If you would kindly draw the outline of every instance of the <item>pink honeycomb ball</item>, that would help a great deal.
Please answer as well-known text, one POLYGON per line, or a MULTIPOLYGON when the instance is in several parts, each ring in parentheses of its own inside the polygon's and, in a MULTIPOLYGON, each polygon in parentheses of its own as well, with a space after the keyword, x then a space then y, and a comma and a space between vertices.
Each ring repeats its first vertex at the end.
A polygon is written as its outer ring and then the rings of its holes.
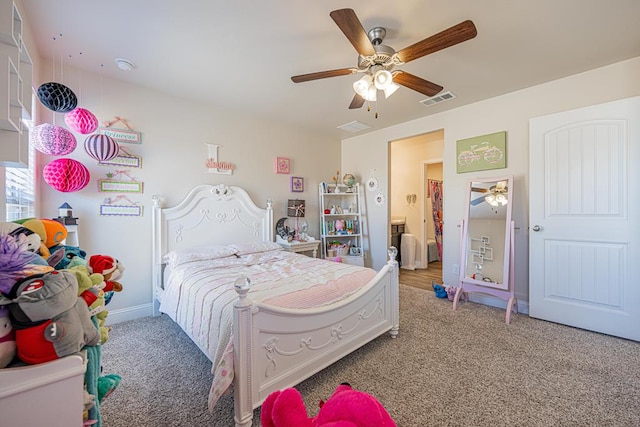
POLYGON ((75 160, 67 158, 61 158, 48 163, 43 169, 43 177, 46 183, 55 189, 61 192, 74 192, 83 189, 90 182, 90 174, 87 168, 81 163, 75 160))
POLYGON ((95 115, 88 110, 83 108, 75 108, 75 109, 65 114, 65 122, 69 128, 82 134, 88 134, 94 132, 98 127, 98 121, 95 115))

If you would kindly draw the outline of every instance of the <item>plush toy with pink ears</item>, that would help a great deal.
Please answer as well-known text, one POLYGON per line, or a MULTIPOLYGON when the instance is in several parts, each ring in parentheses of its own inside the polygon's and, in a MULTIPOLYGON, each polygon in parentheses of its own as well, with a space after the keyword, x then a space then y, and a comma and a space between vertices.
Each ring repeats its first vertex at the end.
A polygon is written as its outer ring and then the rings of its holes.
POLYGON ((396 427, 396 424, 381 403, 374 397, 364 392, 355 390, 347 383, 341 383, 327 401, 321 404, 320 411, 316 417, 308 417, 305 405, 301 395, 295 388, 289 388, 271 393, 262 404, 261 415, 261 426, 266 427, 363 427, 371 426, 382 427, 396 427))

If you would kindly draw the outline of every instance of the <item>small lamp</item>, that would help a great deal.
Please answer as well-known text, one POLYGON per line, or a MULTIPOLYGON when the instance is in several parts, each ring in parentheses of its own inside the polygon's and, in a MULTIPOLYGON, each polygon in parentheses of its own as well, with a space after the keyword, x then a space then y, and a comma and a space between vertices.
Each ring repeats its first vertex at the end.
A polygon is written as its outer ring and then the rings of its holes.
POLYGON ((294 239, 299 241, 299 232, 298 234, 299 228, 299 218, 303 218, 305 215, 305 200, 295 199, 289 199, 287 205, 287 216, 291 217, 295 217, 295 229, 294 227, 295 234, 294 239))

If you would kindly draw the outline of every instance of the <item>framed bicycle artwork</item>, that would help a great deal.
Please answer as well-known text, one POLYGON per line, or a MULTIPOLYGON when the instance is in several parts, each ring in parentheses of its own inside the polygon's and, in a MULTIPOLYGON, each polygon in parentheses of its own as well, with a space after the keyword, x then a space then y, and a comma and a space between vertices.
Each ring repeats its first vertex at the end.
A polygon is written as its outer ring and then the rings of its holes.
POLYGON ((491 134, 459 140, 456 145, 457 173, 473 172, 478 171, 485 170, 506 168, 506 131, 491 134))

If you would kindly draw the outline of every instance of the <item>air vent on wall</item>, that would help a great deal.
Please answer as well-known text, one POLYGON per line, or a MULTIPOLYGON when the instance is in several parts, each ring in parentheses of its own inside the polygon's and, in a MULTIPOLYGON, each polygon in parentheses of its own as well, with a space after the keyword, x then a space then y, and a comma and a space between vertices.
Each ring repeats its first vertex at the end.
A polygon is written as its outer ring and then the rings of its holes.
POLYGON ((423 100, 419 102, 426 106, 431 106, 441 102, 447 101, 455 98, 456 96, 455 94, 450 91, 448 91, 440 94, 423 100))
POLYGON ((336 127, 339 129, 350 132, 357 132, 371 128, 372 127, 364 123, 356 121, 353 121, 336 127))

